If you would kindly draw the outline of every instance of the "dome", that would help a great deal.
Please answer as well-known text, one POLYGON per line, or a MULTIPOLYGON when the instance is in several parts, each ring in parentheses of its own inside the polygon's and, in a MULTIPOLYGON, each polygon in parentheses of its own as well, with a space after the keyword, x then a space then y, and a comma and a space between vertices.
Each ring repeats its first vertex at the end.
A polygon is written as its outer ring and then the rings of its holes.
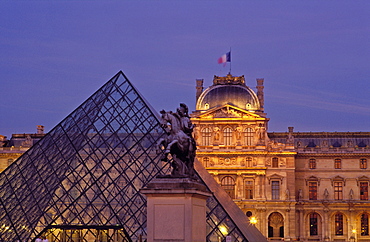
POLYGON ((250 88, 245 85, 244 76, 238 77, 234 77, 230 75, 224 77, 219 77, 215 76, 214 80, 214 84, 205 90, 199 97, 197 101, 196 109, 199 110, 208 110, 208 109, 227 104, 243 109, 251 111, 260 110, 260 105, 257 96, 250 88))

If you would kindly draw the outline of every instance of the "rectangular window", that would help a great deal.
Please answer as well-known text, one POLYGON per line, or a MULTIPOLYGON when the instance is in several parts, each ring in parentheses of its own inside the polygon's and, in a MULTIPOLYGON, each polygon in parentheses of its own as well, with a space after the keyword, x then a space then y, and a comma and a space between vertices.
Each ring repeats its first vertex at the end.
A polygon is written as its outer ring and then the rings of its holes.
POLYGON ((367 159, 360 159, 360 169, 367 169, 367 159))
POLYGON ((253 181, 246 181, 245 188, 246 193, 245 198, 248 199, 253 199, 253 181))
POLYGON ((360 182, 360 200, 368 200, 368 182, 360 182))
POLYGON ((335 159, 334 168, 337 169, 341 169, 341 159, 335 159))
POLYGON ((228 146, 232 145, 232 129, 230 128, 225 128, 224 131, 224 145, 228 146))
POLYGON ((206 128, 202 130, 202 145, 207 146, 209 146, 211 142, 210 143, 211 137, 211 133, 209 128, 206 128))
POLYGON ((273 159, 272 157, 272 167, 274 168, 278 168, 279 167, 278 164, 278 158, 274 157, 273 159))
POLYGON ((279 181, 272 181, 272 199, 275 200, 279 200, 280 198, 280 185, 279 181))
POLYGON ((309 200, 317 200, 317 182, 309 182, 309 200))
POLYGON ((312 169, 316 169, 316 160, 314 159, 310 159, 309 162, 309 168, 312 169))
POLYGON ((334 199, 337 200, 342 200, 343 198, 343 189, 342 182, 334 182, 334 199))

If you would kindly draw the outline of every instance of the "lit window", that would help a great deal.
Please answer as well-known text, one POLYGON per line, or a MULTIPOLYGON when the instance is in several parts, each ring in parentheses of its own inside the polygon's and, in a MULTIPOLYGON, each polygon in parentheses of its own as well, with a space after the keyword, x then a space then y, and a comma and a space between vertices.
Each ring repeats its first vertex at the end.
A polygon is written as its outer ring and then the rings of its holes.
POLYGON ((341 182, 334 182, 334 199, 337 200, 342 200, 343 198, 343 183, 341 182))
POLYGON ((202 143, 205 147, 206 146, 210 145, 211 136, 211 132, 209 128, 204 128, 202 131, 202 143))
POLYGON ((341 159, 337 158, 336 160, 335 158, 334 167, 336 169, 341 169, 341 159))
POLYGON ((228 127, 226 128, 225 128, 223 132, 224 134, 224 145, 229 146, 232 144, 232 129, 228 127))
POLYGON ((280 185, 279 181, 272 181, 272 187, 271 185, 272 191, 271 189, 272 195, 272 199, 275 200, 279 200, 280 198, 280 185))
POLYGON ((369 234, 369 229, 368 222, 369 224, 368 214, 365 213, 361 215, 361 236, 368 236, 369 234))
POLYGON ((338 212, 335 216, 335 235, 343 235, 343 214, 339 213, 338 212))
POLYGON ((254 130, 251 128, 246 128, 244 132, 245 144, 246 146, 250 146, 254 145, 254 130))
POLYGON ((318 214, 316 213, 311 213, 310 216, 310 235, 313 236, 318 235, 318 214))
POLYGON ((209 104, 207 102, 204 106, 205 109, 209 109, 209 104))
POLYGON ((360 169, 367 169, 367 159, 360 159, 360 169))
POLYGON ((253 199, 253 181, 246 181, 245 188, 246 193, 245 198, 248 199, 253 199))
POLYGON ((317 200, 317 182, 309 182, 309 200, 317 200))
POLYGON ((368 182, 360 182, 360 200, 368 200, 368 182))
POLYGON ((226 192, 232 199, 235 199, 235 182, 233 178, 229 176, 225 176, 221 181, 221 185, 222 187, 226 192))
POLYGON ((309 168, 312 169, 316 169, 316 159, 309 159, 309 168))
POLYGON ((273 159, 272 157, 272 167, 274 168, 278 168, 278 158, 274 157, 273 159))

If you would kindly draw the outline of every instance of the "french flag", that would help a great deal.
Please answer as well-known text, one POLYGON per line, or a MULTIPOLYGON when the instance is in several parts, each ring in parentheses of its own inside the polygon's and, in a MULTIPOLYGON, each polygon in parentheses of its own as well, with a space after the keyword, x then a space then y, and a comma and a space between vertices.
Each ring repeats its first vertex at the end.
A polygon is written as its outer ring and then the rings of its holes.
POLYGON ((219 58, 218 59, 218 64, 226 63, 227 62, 231 62, 231 52, 232 51, 228 52, 219 58))

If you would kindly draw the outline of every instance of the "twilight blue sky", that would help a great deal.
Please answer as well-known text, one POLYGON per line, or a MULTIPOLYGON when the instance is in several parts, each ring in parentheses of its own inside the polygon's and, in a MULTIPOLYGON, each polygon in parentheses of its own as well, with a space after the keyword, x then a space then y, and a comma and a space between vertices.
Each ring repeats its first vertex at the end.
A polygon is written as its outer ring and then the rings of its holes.
POLYGON ((121 69, 157 111, 162 109, 174 110, 180 102, 186 102, 193 111, 195 106, 195 78, 205 78, 205 86, 211 86, 213 75, 226 75, 230 68, 217 64, 217 58, 232 48, 232 75, 245 75, 247 84, 255 90, 256 78, 265 78, 265 111, 270 119, 269 131, 286 131, 288 126, 294 126, 296 131, 370 131, 370 1, 217 1, 155 1, 0 1, 0 134, 10 137, 12 133, 35 133, 37 125, 42 124, 49 131, 121 69))

